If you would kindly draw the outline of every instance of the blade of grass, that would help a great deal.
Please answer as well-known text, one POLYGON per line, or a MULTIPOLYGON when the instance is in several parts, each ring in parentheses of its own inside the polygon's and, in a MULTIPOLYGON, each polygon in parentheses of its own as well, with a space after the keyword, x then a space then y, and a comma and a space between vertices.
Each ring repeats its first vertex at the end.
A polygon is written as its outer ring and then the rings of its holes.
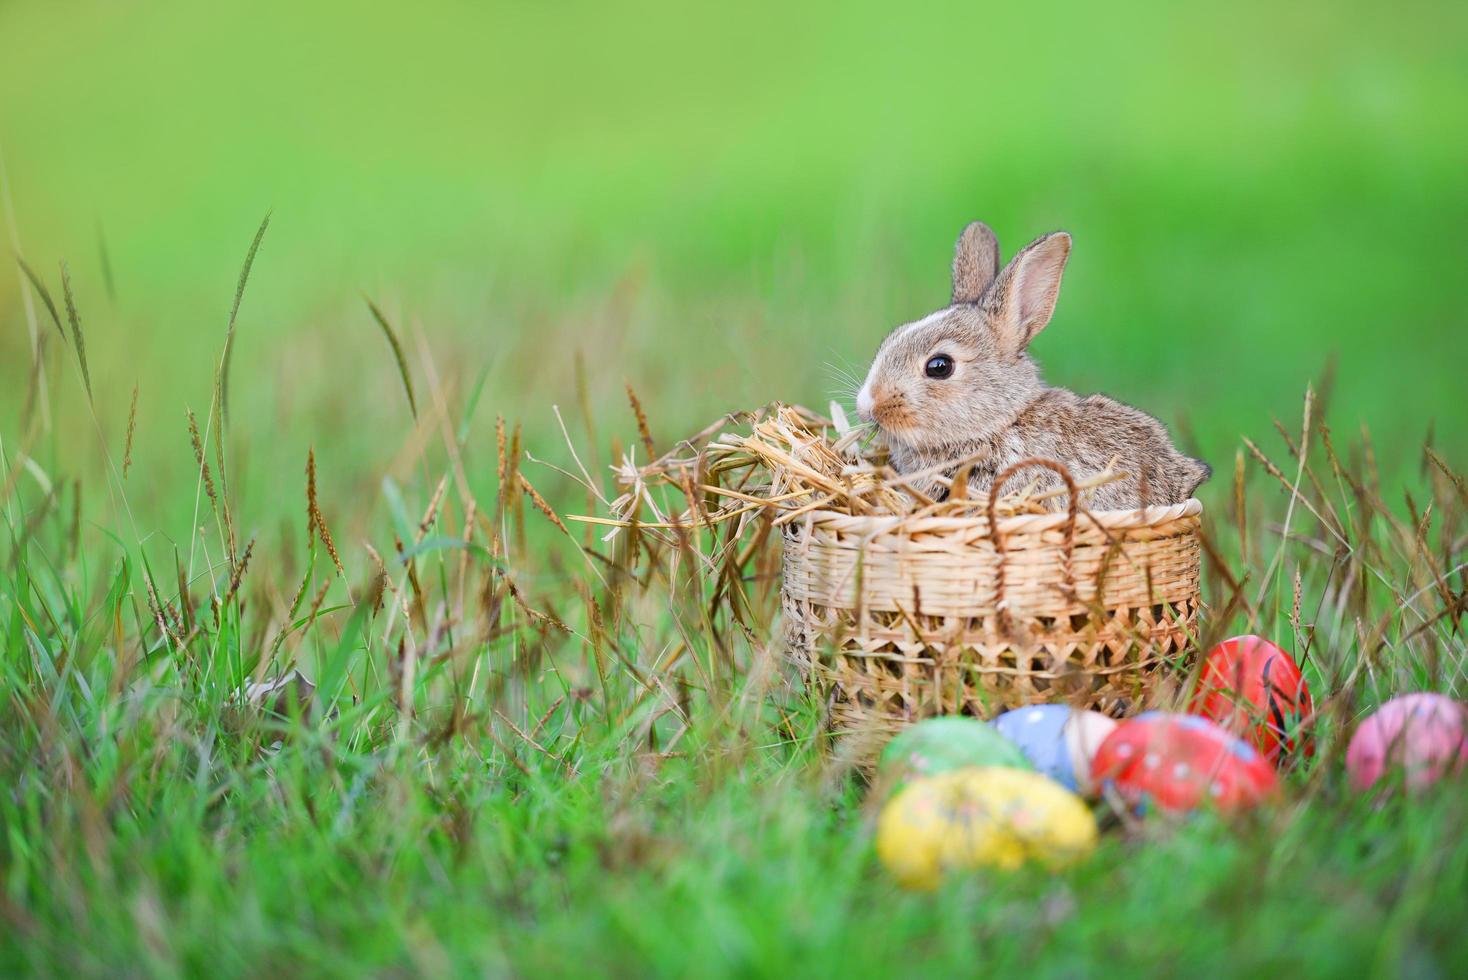
POLYGON ((238 313, 254 260, 271 219, 271 213, 267 212, 253 238, 242 267, 228 321, 224 351, 221 360, 219 376, 221 415, 221 425, 227 413, 228 399, 228 379, 238 313))
POLYGON ((363 297, 373 317, 388 341, 408 400, 411 414, 415 421, 418 415, 415 394, 411 378, 398 337, 385 316, 374 302, 364 294, 363 297))
POLYGON ((17 255, 17 261, 22 271, 41 300, 61 338, 66 342, 66 334, 53 299, 40 277, 23 258, 17 255))
POLYGON ((100 219, 96 226, 97 239, 100 267, 109 303, 115 305, 116 301, 115 283, 110 255, 102 225, 100 219))

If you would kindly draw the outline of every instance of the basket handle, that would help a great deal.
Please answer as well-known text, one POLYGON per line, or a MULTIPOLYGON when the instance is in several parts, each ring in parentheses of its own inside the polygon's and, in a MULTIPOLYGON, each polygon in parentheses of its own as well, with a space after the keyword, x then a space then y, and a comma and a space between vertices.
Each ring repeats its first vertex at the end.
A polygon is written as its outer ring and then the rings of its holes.
POLYGON ((996 572, 996 592, 1001 618, 1008 619, 1005 594, 1006 586, 1005 578, 1007 549, 1004 539, 998 532, 996 510, 999 494, 1005 482, 1018 471, 1034 466, 1050 469, 1060 477, 1068 491, 1068 506, 1062 567, 1065 583, 1071 595, 1075 593, 1073 554, 1080 501, 1079 489, 1069 470, 1057 461, 1032 456, 1012 464, 995 477, 988 496, 987 512, 990 534, 999 557, 996 572))

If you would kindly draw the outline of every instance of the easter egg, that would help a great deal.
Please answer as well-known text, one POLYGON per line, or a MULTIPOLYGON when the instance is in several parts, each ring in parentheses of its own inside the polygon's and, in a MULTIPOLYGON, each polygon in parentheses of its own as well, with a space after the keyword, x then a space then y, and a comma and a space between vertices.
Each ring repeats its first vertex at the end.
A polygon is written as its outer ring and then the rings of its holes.
POLYGON ((1019 748, 1036 770, 1071 790, 1088 794, 1092 792, 1091 761, 1100 745, 1116 724, 1113 720, 1096 712, 1075 710, 1066 705, 1046 704, 1015 709, 1000 715, 991 723, 999 733, 1019 748))
POLYGON ((1080 799, 1051 780, 1035 772, 1005 767, 969 767, 915 780, 885 804, 878 821, 876 846, 879 859, 902 886, 915 889, 933 889, 946 872, 986 868, 1013 869, 1033 860, 1057 868, 1089 852, 1095 845, 1098 830, 1092 813, 1080 799))
POLYGON ((1244 635, 1227 640, 1214 647, 1205 659, 1198 687, 1190 703, 1189 712, 1210 719, 1237 735, 1245 738, 1274 765, 1298 749, 1306 756, 1313 754, 1313 745, 1307 727, 1314 711, 1311 696, 1298 666, 1289 653, 1260 636, 1244 635))
POLYGON ((1096 711, 1077 712, 1066 727, 1065 736, 1070 753, 1079 791, 1086 796, 1099 796, 1099 785, 1093 777, 1095 757, 1105 740, 1117 726, 1117 721, 1096 711))
POLYGON ((1165 812, 1180 813, 1208 805, 1228 813, 1256 805, 1275 791, 1279 782, 1272 766, 1248 744, 1209 720, 1189 715, 1150 712, 1120 723, 1100 746, 1093 764, 1093 775, 1105 788, 1114 790, 1127 805, 1141 812, 1153 807, 1165 812))
POLYGON ((1433 693, 1414 693, 1397 697, 1384 704, 1359 725, 1349 743, 1346 755, 1346 766, 1353 788, 1366 790, 1394 772, 1398 773, 1409 790, 1421 790, 1447 775, 1462 772, 1468 764, 1468 706, 1444 695, 1433 693))
POLYGON ((992 727, 971 717, 961 716, 928 718, 911 726, 890 740, 879 758, 876 786, 877 798, 883 798, 899 790, 913 779, 945 772, 967 766, 995 766, 1031 769, 1031 764, 1017 747, 992 727))

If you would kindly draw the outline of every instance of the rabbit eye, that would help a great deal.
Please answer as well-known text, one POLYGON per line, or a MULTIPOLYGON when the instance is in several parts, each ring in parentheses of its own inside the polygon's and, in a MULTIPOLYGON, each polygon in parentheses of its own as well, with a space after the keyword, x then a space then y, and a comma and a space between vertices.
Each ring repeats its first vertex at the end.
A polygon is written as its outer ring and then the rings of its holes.
POLYGON ((954 368, 954 362, 948 355, 938 354, 928 359, 925 366, 925 373, 929 378, 946 379, 952 375, 954 368))

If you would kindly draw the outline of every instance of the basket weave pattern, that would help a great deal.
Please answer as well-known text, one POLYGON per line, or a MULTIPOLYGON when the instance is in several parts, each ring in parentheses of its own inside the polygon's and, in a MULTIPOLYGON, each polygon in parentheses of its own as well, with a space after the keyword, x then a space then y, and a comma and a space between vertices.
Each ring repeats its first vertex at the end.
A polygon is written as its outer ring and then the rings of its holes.
POLYGON ((1132 511, 1030 514, 1007 517, 989 517, 855 516, 829 511, 812 511, 784 528, 783 600, 787 648, 813 684, 830 696, 833 730, 883 736, 927 715, 963 713, 985 718, 1024 704, 1059 700, 1118 716, 1140 708, 1170 672, 1161 667, 1182 662, 1197 637, 1200 603, 1200 502, 1132 511))

